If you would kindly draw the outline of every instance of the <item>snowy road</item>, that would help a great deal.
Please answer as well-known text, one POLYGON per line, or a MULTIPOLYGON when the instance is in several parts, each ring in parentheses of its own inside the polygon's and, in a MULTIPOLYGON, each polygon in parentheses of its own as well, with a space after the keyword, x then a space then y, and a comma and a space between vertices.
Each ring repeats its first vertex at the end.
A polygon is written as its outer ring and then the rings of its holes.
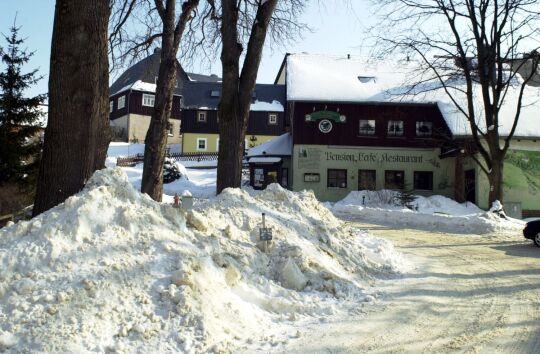
POLYGON ((398 280, 386 281, 377 285, 386 294, 379 298, 374 306, 362 309, 362 314, 349 317, 338 323, 319 324, 303 330, 301 338, 291 343, 286 352, 309 353, 434 353, 540 353, 540 249, 518 236, 472 236, 437 234, 414 230, 399 230, 376 226, 360 225, 377 235, 392 240, 399 250, 415 260, 418 267, 398 280))

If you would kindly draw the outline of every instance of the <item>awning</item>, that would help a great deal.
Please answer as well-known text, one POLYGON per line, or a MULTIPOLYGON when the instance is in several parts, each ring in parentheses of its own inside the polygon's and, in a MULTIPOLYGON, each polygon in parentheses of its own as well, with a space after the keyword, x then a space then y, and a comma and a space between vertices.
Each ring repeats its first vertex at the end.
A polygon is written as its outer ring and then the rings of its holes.
POLYGON ((278 163, 282 161, 282 159, 278 157, 253 157, 249 159, 249 163, 252 164, 271 164, 278 163))

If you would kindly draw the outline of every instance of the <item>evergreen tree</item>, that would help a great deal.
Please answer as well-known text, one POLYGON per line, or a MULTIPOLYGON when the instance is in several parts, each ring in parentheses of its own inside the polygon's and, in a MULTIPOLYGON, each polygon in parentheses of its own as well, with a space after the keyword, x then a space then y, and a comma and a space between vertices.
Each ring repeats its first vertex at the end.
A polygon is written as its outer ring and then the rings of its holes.
POLYGON ((42 113, 38 106, 45 100, 45 95, 38 95, 30 98, 24 97, 24 91, 42 78, 37 75, 37 70, 26 73, 22 73, 22 69, 34 53, 19 49, 25 41, 17 36, 19 29, 14 24, 10 30, 10 36, 3 35, 7 43, 7 48, 0 47, 0 57, 6 68, 0 75, 0 185, 7 182, 13 182, 27 186, 35 180, 41 147, 41 143, 36 134, 39 130, 38 121, 42 113))

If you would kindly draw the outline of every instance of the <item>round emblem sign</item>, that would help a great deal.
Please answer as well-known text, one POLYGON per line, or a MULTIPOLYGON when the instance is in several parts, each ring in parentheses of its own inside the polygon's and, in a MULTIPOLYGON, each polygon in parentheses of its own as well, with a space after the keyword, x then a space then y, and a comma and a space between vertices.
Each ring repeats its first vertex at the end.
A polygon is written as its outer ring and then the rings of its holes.
POLYGON ((329 133, 332 129, 333 128, 332 123, 331 121, 327 119, 324 119, 319 122, 319 130, 323 133, 329 133))

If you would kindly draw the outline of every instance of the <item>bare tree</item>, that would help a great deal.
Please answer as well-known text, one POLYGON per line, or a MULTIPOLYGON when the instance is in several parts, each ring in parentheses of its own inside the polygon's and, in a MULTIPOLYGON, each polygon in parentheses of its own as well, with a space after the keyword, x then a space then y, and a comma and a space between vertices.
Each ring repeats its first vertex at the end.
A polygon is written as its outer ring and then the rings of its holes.
POLYGON ((113 24, 110 31, 109 42, 112 48, 111 55, 112 61, 116 63, 116 53, 120 51, 120 62, 124 61, 131 56, 132 58, 149 49, 155 41, 159 40, 161 44, 159 73, 157 78, 155 102, 149 128, 146 135, 143 173, 141 188, 141 192, 146 193, 154 200, 161 201, 163 192, 163 165, 166 153, 167 133, 177 75, 177 56, 181 40, 187 24, 191 21, 199 4, 199 0, 190 0, 182 2, 181 11, 177 14, 177 0, 155 0, 151 1, 139 0, 120 0, 113 9, 113 24), (130 34, 125 27, 130 17, 134 17, 139 26, 146 30, 142 33, 130 34))
POLYGON ((108 0, 56 0, 51 53, 49 85, 49 108, 48 123, 45 133, 43 155, 38 180, 37 191, 33 214, 37 215, 64 201, 68 197, 80 191, 94 171, 103 168, 110 137, 108 117, 108 77, 107 32, 110 9, 108 0))
POLYGON ((155 104, 149 128, 145 140, 145 150, 141 192, 146 193, 154 200, 161 201, 163 192, 163 164, 165 158, 168 126, 171 113, 173 95, 177 74, 177 61, 176 57, 181 39, 187 23, 191 18, 194 9, 198 6, 199 0, 188 0, 182 4, 182 10, 177 22, 176 19, 176 0, 166 0, 165 4, 162 0, 155 0, 156 7, 163 24, 163 29, 161 37, 161 60, 157 82, 155 104))
POLYGON ((197 38, 191 40, 192 48, 215 46, 221 46, 222 77, 222 93, 218 111, 220 132, 217 180, 217 194, 227 187, 239 187, 241 182, 242 160, 245 148, 244 143, 252 98, 263 49, 269 33, 275 43, 285 41, 299 34, 306 27, 297 20, 306 5, 306 1, 294 0, 207 0, 208 7, 198 24, 200 31, 197 38))
POLYGON ((377 43, 385 54, 398 51, 420 58, 425 70, 413 87, 417 90, 420 86, 444 91, 450 100, 467 120, 471 131, 474 149, 473 157, 490 181, 489 203, 503 199, 502 179, 504 158, 512 140, 520 117, 524 92, 536 73, 539 57, 537 53, 537 41, 540 25, 539 2, 534 0, 384 0, 374 2, 382 21, 375 28, 377 43), (505 105, 515 105, 511 129, 501 135, 501 108, 505 105), (517 100, 507 98, 517 90, 517 100), (425 85, 434 82, 438 85, 425 85))

